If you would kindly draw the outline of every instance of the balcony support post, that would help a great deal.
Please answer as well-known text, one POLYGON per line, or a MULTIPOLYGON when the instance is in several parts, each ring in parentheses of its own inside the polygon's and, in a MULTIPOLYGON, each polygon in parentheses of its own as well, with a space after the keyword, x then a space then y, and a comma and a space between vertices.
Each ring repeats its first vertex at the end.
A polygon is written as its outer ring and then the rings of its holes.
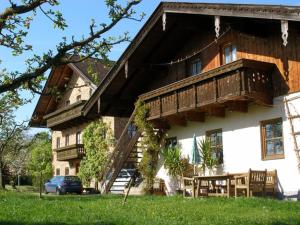
POLYGON ((194 102, 194 108, 198 107, 197 106, 197 91, 195 83, 193 86, 194 102))
POLYGON ((214 102, 217 102, 218 96, 218 91, 217 82, 216 78, 213 78, 214 92, 214 102))

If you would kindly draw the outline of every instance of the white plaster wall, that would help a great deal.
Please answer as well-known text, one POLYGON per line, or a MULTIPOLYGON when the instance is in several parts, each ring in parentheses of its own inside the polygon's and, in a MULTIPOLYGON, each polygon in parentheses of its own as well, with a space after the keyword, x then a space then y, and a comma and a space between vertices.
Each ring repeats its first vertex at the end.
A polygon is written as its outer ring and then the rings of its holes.
MULTIPOLYGON (((172 137, 176 136, 182 147, 182 154, 186 156, 190 155, 192 147, 193 135, 196 134, 197 140, 205 138, 205 131, 222 128, 223 138, 224 172, 228 172, 232 173, 239 172, 247 172, 249 168, 256 169, 266 169, 270 170, 277 169, 279 181, 279 188, 285 195, 289 196, 293 195, 298 196, 300 191, 300 174, 298 170, 298 162, 294 148, 294 144, 289 121, 287 118, 286 109, 283 101, 284 97, 274 98, 274 107, 265 107, 254 105, 249 105, 248 113, 231 112, 227 111, 225 118, 210 117, 206 117, 205 122, 188 122, 187 127, 177 126, 172 126, 168 132, 168 136, 172 137), (280 159, 263 161, 261 158, 261 148, 260 121, 267 120, 281 117, 283 121, 284 149, 285 159, 280 159)), ((166 171, 163 166, 160 166, 157 176, 165 180, 168 190, 172 193, 175 187, 168 176, 166 171)), ((290 102, 291 113, 295 115, 300 109, 300 99, 290 102)), ((300 131, 300 122, 298 118, 295 122, 296 131, 300 131)), ((299 94, 287 96, 289 98, 299 94)))

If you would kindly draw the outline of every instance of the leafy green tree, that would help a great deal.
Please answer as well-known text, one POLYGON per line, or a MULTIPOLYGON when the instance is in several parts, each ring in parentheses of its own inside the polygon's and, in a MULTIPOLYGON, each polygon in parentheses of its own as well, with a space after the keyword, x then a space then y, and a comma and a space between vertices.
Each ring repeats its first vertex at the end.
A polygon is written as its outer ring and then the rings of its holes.
POLYGON ((36 134, 33 139, 30 148, 31 150, 28 165, 28 170, 32 177, 33 177, 34 183, 36 185, 40 184, 40 194, 41 192, 41 184, 50 178, 51 178, 52 174, 52 157, 51 140, 49 134, 46 132, 43 132, 36 134))
POLYGON ((153 126, 150 122, 146 120, 148 113, 149 109, 142 101, 138 100, 135 104, 135 114, 134 123, 137 127, 138 130, 143 136, 140 143, 142 147, 143 152, 143 156, 139 165, 139 169, 144 179, 146 184, 145 191, 152 195, 153 189, 154 181, 157 171, 158 159, 159 153, 161 148, 160 143, 164 135, 162 130, 156 131, 153 126))
POLYGON ((84 129, 83 134, 83 142, 85 150, 85 157, 81 161, 79 172, 79 176, 87 187, 94 178, 95 181, 95 187, 97 190, 97 182, 99 179, 101 172, 106 168, 104 168, 107 162, 108 158, 110 154, 110 147, 113 147, 114 139, 109 124, 107 124, 101 119, 98 120, 91 123, 84 129))
POLYGON ((13 107, 6 102, 2 101, 3 99, 0 102, 1 109, 0 107, 0 189, 5 189, 4 178, 4 170, 9 168, 10 164, 14 161, 23 148, 24 149, 27 144, 24 137, 24 131, 27 129, 23 122, 19 124, 15 121, 15 117, 13 113, 13 107))
MULTIPOLYGON (((34 93, 40 93, 42 87, 41 83, 45 78, 45 72, 52 68, 62 65, 79 62, 92 56, 103 60, 107 60, 107 55, 114 45, 129 41, 128 33, 121 34, 117 37, 109 35, 110 32, 121 20, 128 19, 140 21, 143 17, 143 13, 140 17, 135 17, 136 12, 132 8, 141 2, 141 0, 130 0, 126 1, 110 0, 104 0, 107 8, 108 23, 97 23, 91 17, 91 23, 89 27, 89 34, 80 38, 74 37, 62 37, 62 41, 58 42, 55 49, 50 49, 43 54, 39 55, 33 53, 34 43, 28 43, 27 37, 30 33, 30 27, 37 15, 43 15, 54 25, 54 29, 64 30, 68 26, 62 14, 59 9, 60 0, 10 0, 1 2, 0 11, 0 47, 10 51, 13 56, 25 55, 28 59, 25 61, 26 69, 23 71, 9 71, 7 68, 0 72, 0 94, 9 92, 13 97, 17 98, 20 91, 24 90, 28 90, 34 93), (79 58, 73 56, 80 56, 79 58)), ((45 94, 53 94, 54 88, 45 94)))

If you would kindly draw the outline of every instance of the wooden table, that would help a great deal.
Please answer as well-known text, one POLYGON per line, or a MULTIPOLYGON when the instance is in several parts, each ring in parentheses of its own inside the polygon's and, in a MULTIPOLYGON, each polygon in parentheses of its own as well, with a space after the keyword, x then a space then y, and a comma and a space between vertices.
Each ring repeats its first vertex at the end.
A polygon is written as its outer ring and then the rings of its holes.
POLYGON ((230 197, 230 180, 232 177, 233 176, 229 174, 225 174, 224 175, 220 175, 200 176, 194 176, 195 181, 197 185, 196 196, 198 197, 200 192, 200 188, 205 189, 207 189, 203 186, 201 186, 202 182, 202 181, 206 181, 208 183, 207 190, 207 195, 210 196, 217 196, 230 197), (222 183, 221 185, 217 184, 217 182, 221 182, 222 183), (223 185, 224 180, 226 183, 226 185, 223 185))

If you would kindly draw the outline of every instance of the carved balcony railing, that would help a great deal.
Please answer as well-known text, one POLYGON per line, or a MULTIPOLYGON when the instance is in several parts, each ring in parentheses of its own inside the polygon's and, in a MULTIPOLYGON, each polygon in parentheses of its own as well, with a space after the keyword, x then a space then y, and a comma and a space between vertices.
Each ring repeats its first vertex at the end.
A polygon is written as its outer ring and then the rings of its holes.
POLYGON ((81 117, 82 113, 82 109, 86 101, 84 99, 73 104, 63 108, 57 110, 51 113, 44 116, 44 118, 47 122, 47 126, 48 128, 52 128, 53 130, 58 129, 62 129, 68 127, 76 118, 81 117))
POLYGON ((249 102, 251 101, 260 104, 269 105, 273 104, 272 72, 274 68, 274 64, 251 60, 241 59, 236 61, 198 75, 186 78, 182 80, 144 94, 139 97, 149 106, 149 115, 148 119, 151 120, 192 110, 206 111, 209 107, 223 106, 230 102, 240 101, 249 102))
POLYGON ((84 149, 84 145, 82 144, 73 144, 75 145, 71 145, 59 148, 54 150, 57 154, 57 160, 60 161, 65 161, 77 159, 81 159, 84 155, 85 154, 84 149))

